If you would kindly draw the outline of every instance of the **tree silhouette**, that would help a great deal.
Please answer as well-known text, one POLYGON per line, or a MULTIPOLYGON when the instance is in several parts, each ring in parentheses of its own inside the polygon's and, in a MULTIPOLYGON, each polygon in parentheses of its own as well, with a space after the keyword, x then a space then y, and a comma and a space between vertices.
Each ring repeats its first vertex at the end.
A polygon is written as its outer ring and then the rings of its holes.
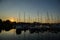
POLYGON ((2 20, 0 18, 0 33, 2 29, 2 20))
POLYGON ((12 30, 12 25, 10 21, 8 20, 7 20, 3 22, 4 30, 9 31, 11 28, 12 30))

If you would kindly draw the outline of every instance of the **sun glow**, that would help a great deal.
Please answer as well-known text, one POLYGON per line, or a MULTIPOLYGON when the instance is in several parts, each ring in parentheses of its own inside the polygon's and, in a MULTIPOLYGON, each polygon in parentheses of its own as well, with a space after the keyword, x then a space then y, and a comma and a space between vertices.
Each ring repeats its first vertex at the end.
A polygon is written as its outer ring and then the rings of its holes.
POLYGON ((12 22, 16 21, 15 20, 15 18, 14 19, 13 17, 8 19, 12 22))

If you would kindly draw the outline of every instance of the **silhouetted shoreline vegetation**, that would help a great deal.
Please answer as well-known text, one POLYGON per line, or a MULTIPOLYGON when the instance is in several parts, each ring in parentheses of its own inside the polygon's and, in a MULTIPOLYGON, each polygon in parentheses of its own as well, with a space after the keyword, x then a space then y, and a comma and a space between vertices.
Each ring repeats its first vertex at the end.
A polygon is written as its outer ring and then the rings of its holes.
POLYGON ((52 24, 46 23, 40 23, 36 22, 32 23, 18 22, 12 22, 8 20, 4 21, 3 22, 0 18, 0 32, 3 30, 8 31, 12 29, 16 29, 16 34, 21 34, 21 30, 22 31, 26 32, 26 30, 29 30, 30 33, 35 33, 33 32, 37 33, 47 31, 54 33, 56 33, 60 32, 60 23, 50 23, 52 24))

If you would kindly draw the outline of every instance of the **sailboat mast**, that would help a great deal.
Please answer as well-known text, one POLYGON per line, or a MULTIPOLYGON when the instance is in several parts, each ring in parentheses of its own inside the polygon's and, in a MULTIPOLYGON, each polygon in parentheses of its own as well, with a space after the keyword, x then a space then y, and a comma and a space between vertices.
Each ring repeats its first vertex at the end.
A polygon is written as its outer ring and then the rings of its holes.
POLYGON ((41 24, 42 22, 42 12, 41 14, 41 24))
POLYGON ((38 21, 39 23, 39 11, 37 11, 38 21))
POLYGON ((53 14, 51 12, 51 23, 53 23, 53 14))
POLYGON ((17 10, 17 22, 19 22, 19 14, 17 10))
POLYGON ((47 11, 47 23, 49 23, 49 15, 47 11))
POLYGON ((29 15, 29 24, 30 22, 30 13, 29 15))
POLYGON ((59 19, 60 20, 59 15, 58 14, 57 17, 57 23, 60 23, 59 19))
POLYGON ((25 21, 25 11, 24 13, 24 23, 25 21))
POLYGON ((19 23, 20 21, 20 11, 19 13, 19 23))

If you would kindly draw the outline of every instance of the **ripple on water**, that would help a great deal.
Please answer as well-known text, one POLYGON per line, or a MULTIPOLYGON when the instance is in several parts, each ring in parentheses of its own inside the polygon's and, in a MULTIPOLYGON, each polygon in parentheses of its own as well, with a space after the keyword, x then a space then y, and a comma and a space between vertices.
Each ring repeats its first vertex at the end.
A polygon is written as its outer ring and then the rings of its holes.
POLYGON ((56 33, 47 32, 41 33, 40 31, 38 35, 38 33, 33 33, 31 34, 28 29, 26 32, 22 31, 21 34, 17 35, 16 33, 16 29, 13 29, 9 31, 2 31, 0 34, 0 40, 5 40, 3 39, 8 40, 39 40, 37 39, 42 40, 58 40, 56 39, 60 40, 60 32, 56 34, 56 33))

